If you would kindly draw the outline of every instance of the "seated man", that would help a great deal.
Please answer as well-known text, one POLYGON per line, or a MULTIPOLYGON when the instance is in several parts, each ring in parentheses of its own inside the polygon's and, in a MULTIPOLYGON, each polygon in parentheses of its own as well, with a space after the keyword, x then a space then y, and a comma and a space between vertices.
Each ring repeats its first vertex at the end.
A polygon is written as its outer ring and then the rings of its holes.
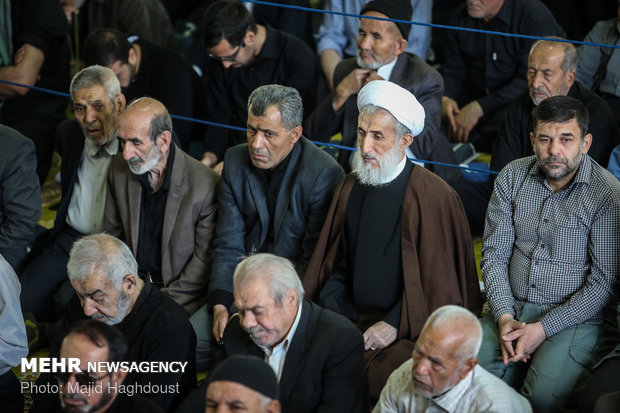
POLYGON ((124 160, 118 156, 113 160, 108 177, 108 190, 103 227, 106 232, 122 239, 129 245, 137 260, 140 276, 182 306, 190 315, 205 303, 210 259, 209 253, 217 209, 216 192, 219 176, 209 168, 192 158, 171 142, 172 123, 166 108, 157 100, 150 98, 141 98, 132 103, 121 117, 118 136, 124 160))
MULTIPOLYGON (((128 102, 146 96, 154 98, 162 102, 171 114, 192 118, 203 118, 205 110, 204 84, 192 67, 182 56, 175 52, 135 36, 128 40, 126 35, 118 30, 107 28, 99 28, 90 33, 83 44, 83 60, 86 65, 98 64, 109 67, 117 76, 128 102)), ((174 119, 174 128, 183 149, 187 152, 190 140, 194 138, 202 140, 205 128, 200 124, 181 119, 174 119)))
POLYGON ((20 284, 14 271, 7 261, 0 255, 0 309, 0 410, 4 413, 23 413, 24 409, 23 396, 19 382, 11 368, 18 365, 22 359, 28 355, 28 342, 24 323, 19 304, 20 284))
POLYGON ((21 303, 23 312, 31 312, 38 321, 54 321, 62 315, 57 313, 54 296, 67 278, 66 266, 73 243, 83 235, 101 232, 103 228, 103 219, 106 194, 106 178, 112 157, 117 153, 118 118, 125 108, 125 99, 115 75, 110 69, 100 66, 90 66, 77 73, 72 80, 70 91, 72 96, 75 118, 59 124, 56 132, 57 150, 62 159, 60 171, 62 196, 57 211, 53 228, 38 236, 28 259, 28 263, 20 278, 22 285, 21 303))
POLYGON ((535 412, 553 412, 574 409, 583 382, 590 374, 591 367, 608 352, 617 332, 609 316, 615 313, 615 307, 611 308, 620 259, 616 249, 620 242, 620 182, 588 156, 593 136, 587 132, 589 114, 583 104, 569 96, 554 96, 543 100, 534 110, 531 140, 535 155, 513 161, 504 168, 495 181, 494 190, 487 212, 481 266, 491 312, 482 320, 484 337, 479 356, 480 365, 518 389, 528 398, 535 412))
POLYGON ((31 413, 42 412, 46 413, 65 412, 70 413, 74 412, 123 413, 129 412, 138 413, 142 412, 163 413, 163 410, 152 401, 138 395, 129 396, 127 392, 119 391, 125 383, 127 373, 121 370, 111 371, 104 369, 93 371, 89 368, 89 363, 112 362, 123 362, 127 353, 127 344, 124 335, 113 327, 96 320, 90 320, 79 323, 63 338, 58 358, 66 360, 73 358, 79 359, 79 372, 70 371, 57 373, 58 391, 58 396, 49 400, 51 404, 36 403, 32 408, 31 413))
MULTIPOLYGON (((301 95, 304 107, 309 111, 314 108, 318 86, 319 68, 317 58, 311 49, 302 40, 283 32, 276 30, 265 24, 257 24, 243 3, 230 0, 216 1, 206 10, 202 23, 202 38, 211 59, 222 63, 211 65, 207 79, 207 120, 237 127, 245 127, 247 120, 247 100, 251 92, 259 86, 267 84, 279 84, 295 88, 301 95)), ((206 134, 206 150, 202 162, 211 167, 221 161, 227 148, 243 142, 243 132, 230 130, 215 126, 208 126, 206 134)))
POLYGON ((12 128, 0 125, 0 253, 18 274, 21 270, 35 235, 35 227, 41 215, 41 196, 39 180, 36 174, 36 159, 34 143, 12 128))
MULTIPOLYGON (((352 58, 342 61, 336 66, 334 74, 335 90, 323 100, 306 121, 306 132, 310 139, 326 142, 336 133, 342 132, 342 145, 355 148, 358 112, 356 102, 358 92, 367 82, 378 79, 389 80, 413 93, 425 109, 426 119, 423 130, 407 150, 410 156, 423 160, 456 163, 453 151, 440 129, 441 125, 441 98, 443 94, 443 82, 439 73, 414 54, 405 53, 410 25, 372 19, 361 18, 357 40, 357 59, 352 58)), ((410 1, 374 0, 365 5, 360 12, 364 16, 405 20, 411 15, 410 1)), ((428 166, 445 179, 457 179, 460 175, 459 168, 443 167, 428 166)), ((345 170, 350 171, 351 150, 341 149, 338 154, 338 160, 345 170)))
POLYGON ((229 309, 233 300, 233 275, 235 267, 245 255, 258 252, 270 252, 292 260, 300 277, 305 270, 322 226, 334 189, 345 174, 333 158, 302 136, 302 121, 303 109, 300 95, 295 89, 278 85, 266 85, 255 89, 248 101, 247 144, 239 145, 227 151, 218 195, 219 209, 213 253, 213 265, 209 280, 209 313, 213 309, 213 323, 208 319, 206 308, 202 309, 192 319, 199 336, 197 362, 203 368, 211 357, 208 351, 220 340, 229 316, 229 309))
MULTIPOLYGON (((83 237, 73 245, 68 266, 69 279, 75 291, 61 322, 61 329, 66 332, 78 322, 90 318, 112 325, 119 329, 127 339, 128 350, 126 361, 188 361, 183 372, 155 373, 130 372, 125 379, 125 384, 147 384, 178 387, 178 392, 153 392, 140 394, 155 402, 166 411, 172 411, 196 384, 196 374, 194 358, 195 346, 195 336, 183 308, 148 283, 139 278, 137 262, 126 244, 110 235, 96 234, 83 237)), ((50 357, 59 355, 57 340, 51 347, 50 357)))
POLYGON ((413 350, 412 357, 391 374, 373 413, 433 412, 437 411, 456 412, 476 412, 531 413, 532 409, 526 399, 506 384, 479 366, 476 359, 482 339, 482 329, 478 318, 464 308, 452 305, 447 305, 435 310, 427 320, 413 350))
MULTIPOLYGON (((506 110, 506 117, 500 128, 496 143, 493 150, 490 165, 492 171, 499 171, 511 161, 534 154, 529 136, 532 129, 532 112, 535 106, 548 97, 559 95, 566 95, 580 100, 591 115, 588 129, 593 136, 592 144, 588 154, 601 165, 607 166, 613 148, 620 143, 620 130, 608 105, 597 95, 575 80, 577 60, 575 47, 569 43, 540 40, 535 43, 530 50, 527 69, 528 91, 513 100, 506 110)), ((481 234, 483 229, 485 213, 493 188, 493 177, 487 182, 473 182, 462 180, 451 184, 461 197, 473 232, 481 234)))
MULTIPOLYGON (((503 108, 526 89, 525 68, 527 61, 527 53, 533 41, 529 39, 494 35, 450 29, 445 48, 445 61, 442 69, 445 85, 445 95, 442 102, 442 116, 447 128, 449 138, 455 142, 471 142, 480 150, 491 152, 497 129, 502 123, 504 118, 503 108)), ((545 5, 539 0, 467 0, 457 9, 452 17, 450 25, 459 27, 531 35, 562 35, 563 31, 545 5)))
POLYGON ((361 334, 350 321, 307 300, 303 300, 304 289, 292 263, 286 259, 269 254, 261 253, 246 258, 237 266, 234 276, 235 305, 239 312, 231 319, 224 333, 224 345, 227 356, 248 354, 262 358, 272 367, 278 379, 283 412, 297 413, 326 411, 359 413, 368 411, 366 375, 364 369, 363 344, 361 334))
POLYGON ((376 400, 390 373, 407 359, 427 317, 438 306, 446 304, 462 305, 477 313, 480 308, 480 296, 470 233, 462 206, 457 194, 442 180, 425 169, 407 161, 405 150, 422 130, 424 123, 424 110, 411 93, 392 82, 376 79, 364 86, 358 95, 359 120, 358 139, 360 150, 354 153, 353 165, 354 173, 348 175, 337 190, 315 250, 303 280, 309 298, 355 321, 363 334, 368 361, 371 397, 376 400))
POLYGON ((200 409, 206 413, 222 411, 222 407, 232 410, 236 408, 251 413, 280 413, 281 405, 278 399, 278 382, 274 372, 266 363, 256 357, 246 356, 233 356, 221 363, 208 377, 208 386, 206 390, 206 410, 200 409))
MULTIPOLYGON (((348 58, 356 56, 356 38, 358 34, 358 18, 351 16, 346 16, 338 14, 324 13, 322 17, 322 23, 319 29, 317 41, 317 53, 320 58, 321 66, 332 90, 334 69, 343 58, 348 58)), ((406 52, 419 56, 422 60, 426 60, 431 38, 431 29, 427 26, 415 25, 406 38, 407 42, 406 52)), ((397 8, 407 9, 409 13, 402 16, 402 20, 417 22, 430 23, 432 15, 432 0, 404 0, 409 4, 404 4, 391 1, 397 8)), ((332 0, 325 3, 324 7, 326 11, 357 14, 368 0, 332 0)), ((405 25, 411 28, 411 23, 405 25)))

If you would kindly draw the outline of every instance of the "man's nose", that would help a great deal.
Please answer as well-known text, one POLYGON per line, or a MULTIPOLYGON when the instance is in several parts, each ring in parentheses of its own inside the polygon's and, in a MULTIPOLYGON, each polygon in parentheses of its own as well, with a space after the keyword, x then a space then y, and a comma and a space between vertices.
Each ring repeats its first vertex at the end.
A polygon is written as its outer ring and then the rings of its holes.
POLYGON ((256 325, 256 321, 254 315, 250 312, 246 312, 248 313, 240 313, 240 323, 242 327, 242 328, 247 329, 254 327, 256 325))
POLYGON ((123 155, 124 159, 128 161, 129 160, 134 157, 135 152, 133 146, 130 142, 125 142, 124 146, 123 147, 123 155))

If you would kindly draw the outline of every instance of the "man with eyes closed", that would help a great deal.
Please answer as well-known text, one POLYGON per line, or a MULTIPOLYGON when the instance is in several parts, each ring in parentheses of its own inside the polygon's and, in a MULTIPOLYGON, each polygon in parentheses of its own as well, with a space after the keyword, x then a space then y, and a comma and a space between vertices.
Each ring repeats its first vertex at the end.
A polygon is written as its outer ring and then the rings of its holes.
POLYGON ((293 263, 298 274, 303 274, 324 220, 334 189, 344 176, 344 172, 333 158, 302 136, 303 103, 297 89, 279 85, 265 85, 254 90, 248 101, 247 144, 238 145, 226 151, 218 196, 218 212, 213 249, 213 262, 209 279, 208 307, 201 308, 191 319, 198 335, 197 362, 199 368, 209 367, 229 317, 229 311, 233 301, 233 274, 235 267, 245 255, 260 252, 269 252, 290 259, 293 263))
POLYGON ((120 115, 125 107, 125 99, 114 72, 103 66, 90 66, 75 74, 70 87, 75 118, 59 124, 56 133, 57 150, 62 159, 60 172, 62 196, 57 212, 53 228, 41 234, 34 243, 27 266, 19 278, 22 285, 21 302, 23 312, 31 312, 38 321, 50 322, 55 320, 61 315, 54 312, 57 306, 54 296, 67 277, 66 267, 72 244, 84 235, 101 232, 103 227, 104 206, 106 198, 106 177, 112 158, 118 151, 117 135, 120 115))

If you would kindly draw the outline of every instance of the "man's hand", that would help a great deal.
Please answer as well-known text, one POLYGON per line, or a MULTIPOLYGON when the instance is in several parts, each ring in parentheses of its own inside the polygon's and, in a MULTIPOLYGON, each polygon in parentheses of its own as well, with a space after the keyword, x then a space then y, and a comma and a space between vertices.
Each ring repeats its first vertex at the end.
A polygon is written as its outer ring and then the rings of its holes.
POLYGON ((379 76, 377 72, 373 70, 374 71, 371 71, 365 79, 364 82, 364 86, 370 82, 376 80, 386 80, 380 76, 379 76))
POLYGON ((366 78, 370 75, 371 71, 367 69, 357 68, 350 73, 335 87, 334 96, 333 107, 335 111, 339 111, 351 95, 359 92, 366 82, 366 78))
POLYGON ((201 162, 207 166, 212 168, 213 167, 217 164, 217 157, 214 153, 206 151, 203 155, 201 162))
POLYGON ((480 119, 484 114, 481 107, 477 101, 474 101, 461 108, 454 118, 454 127, 448 134, 452 141, 465 143, 468 142, 470 132, 477 124, 480 119))
POLYGON ((502 359, 505 365, 515 356, 515 352, 512 340, 504 339, 511 333, 515 331, 521 331, 525 329, 526 323, 515 320, 512 314, 503 314, 497 321, 499 329, 500 343, 500 347, 502 355, 502 359))
POLYGON ((398 332, 396 328, 389 324, 383 321, 379 321, 367 329, 363 334, 365 350, 372 350, 385 348, 392 344, 396 340, 398 332))
POLYGON ((229 319, 228 311, 224 305, 218 304, 213 307, 213 334, 216 342, 220 343, 222 339, 224 330, 229 319))
POLYGON ((509 359, 510 362, 516 362, 518 361, 527 362, 535 351, 546 338, 546 334, 540 322, 530 324, 526 324, 524 328, 518 329, 501 336, 501 341, 510 342, 516 341, 514 356, 509 359))
POLYGON ((213 169, 217 174, 221 176, 223 168, 223 161, 218 163, 213 167, 213 169))
POLYGON ((448 123, 450 127, 448 132, 450 133, 451 131, 456 130, 455 117, 460 111, 458 105, 456 101, 446 96, 442 96, 442 120, 444 123, 448 123))

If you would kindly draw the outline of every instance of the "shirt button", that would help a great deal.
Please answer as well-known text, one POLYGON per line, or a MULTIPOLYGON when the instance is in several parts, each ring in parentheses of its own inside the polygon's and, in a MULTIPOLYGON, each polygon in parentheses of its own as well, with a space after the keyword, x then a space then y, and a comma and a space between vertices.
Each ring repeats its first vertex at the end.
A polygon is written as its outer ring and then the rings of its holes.
POLYGON ((542 246, 541 244, 541 248, 544 249, 545 247, 544 243, 542 246))
POLYGON ((546 219, 545 217, 543 220, 544 223, 547 223, 548 221, 547 217, 546 219))
POLYGON ((535 284, 531 284, 531 288, 536 288, 536 285, 535 284))

